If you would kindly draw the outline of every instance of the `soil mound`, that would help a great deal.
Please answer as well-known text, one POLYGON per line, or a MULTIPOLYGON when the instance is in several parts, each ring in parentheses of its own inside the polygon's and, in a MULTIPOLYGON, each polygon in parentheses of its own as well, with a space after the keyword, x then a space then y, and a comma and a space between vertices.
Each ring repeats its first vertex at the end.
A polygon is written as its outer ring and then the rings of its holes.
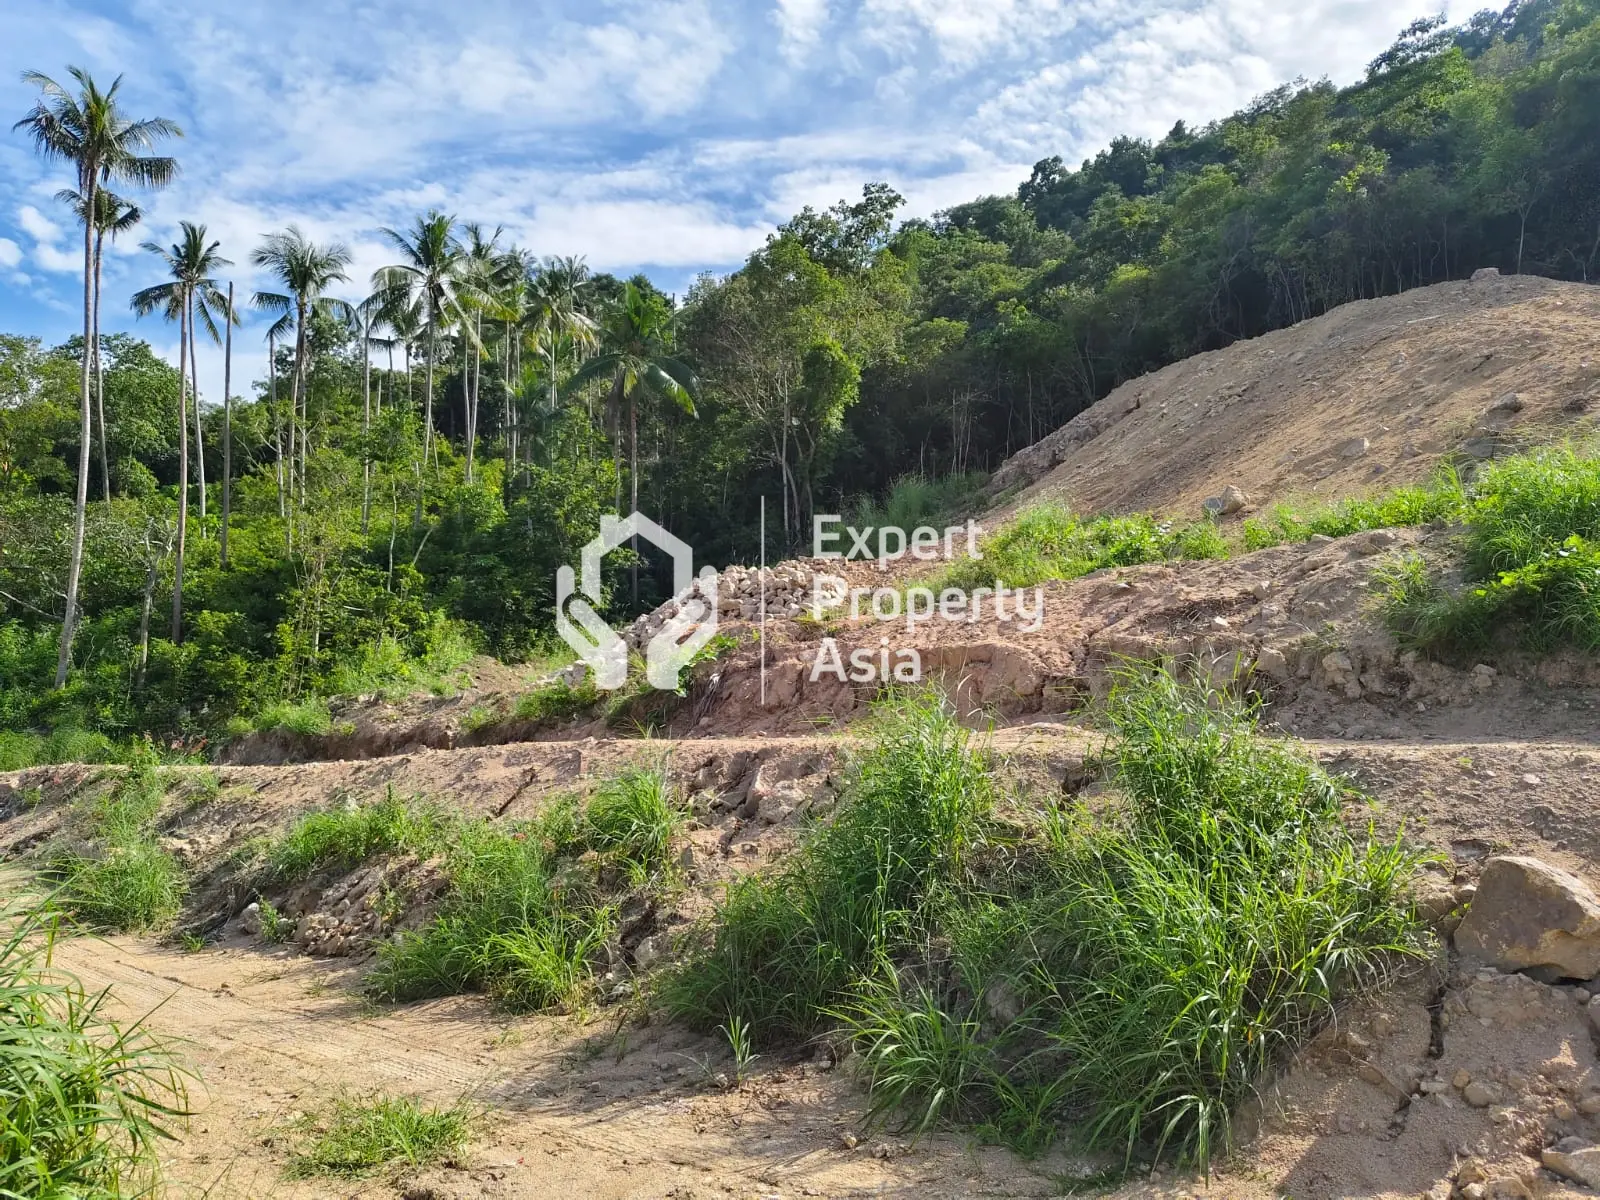
POLYGON ((1179 362, 1125 384, 1048 437, 1008 459, 994 476, 995 492, 1024 487, 1024 501, 1054 496, 1085 512, 1139 509, 1197 515, 1205 499, 1232 483, 1257 504, 1294 496, 1341 498, 1424 478, 1444 459, 1482 460, 1537 443, 1594 432, 1591 410, 1600 400, 1600 293, 1590 286, 1519 276, 1449 283, 1346 305, 1298 325, 1179 362))

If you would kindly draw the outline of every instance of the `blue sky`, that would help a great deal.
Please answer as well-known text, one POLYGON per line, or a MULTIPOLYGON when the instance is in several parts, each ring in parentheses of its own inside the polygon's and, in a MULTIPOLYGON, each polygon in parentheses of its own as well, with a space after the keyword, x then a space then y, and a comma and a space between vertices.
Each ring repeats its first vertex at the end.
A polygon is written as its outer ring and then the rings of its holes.
MULTIPOLYGON (((121 299, 160 275, 140 240, 172 241, 178 219, 201 220, 221 242, 243 290, 257 283, 245 263, 261 235, 295 221, 318 238, 345 240, 356 254, 349 295, 359 299, 372 270, 389 260, 377 230, 431 206, 504 228, 535 253, 583 254, 596 269, 646 272, 665 288, 681 291, 699 270, 729 270, 802 204, 825 205, 884 178, 909 198, 908 215, 923 215, 984 193, 1011 191, 1039 158, 1055 153, 1077 162, 1119 133, 1158 136, 1180 118, 1204 122, 1295 76, 1351 81, 1412 17, 1439 10, 1437 0, 581 0, 286 0, 241 2, 8 0, 0 22, 0 330, 60 340, 80 325, 79 242, 54 196, 67 174, 38 162, 22 135, 6 131, 34 100, 18 75, 30 67, 64 79, 66 63, 84 66, 104 82, 121 71, 129 111, 177 119, 188 135, 173 146, 184 173, 170 190, 140 197, 146 223, 109 256, 103 326, 137 331, 171 357, 177 336, 154 318, 136 322, 121 299)), ((264 321, 239 334, 236 371, 247 381, 262 369, 264 321)), ((221 352, 201 349, 202 390, 220 400, 221 352)), ((1477 5, 1455 2, 1447 10, 1457 20, 1477 5)))

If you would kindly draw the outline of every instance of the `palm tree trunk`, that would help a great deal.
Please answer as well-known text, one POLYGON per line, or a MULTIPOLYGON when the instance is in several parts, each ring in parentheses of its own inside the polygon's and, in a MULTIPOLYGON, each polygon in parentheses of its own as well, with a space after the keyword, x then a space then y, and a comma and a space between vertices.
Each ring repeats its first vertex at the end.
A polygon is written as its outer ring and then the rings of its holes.
POLYGON ((230 280, 228 292, 225 335, 224 396, 222 505, 220 544, 220 564, 225 570, 228 566, 228 538, 231 508, 231 353, 234 285, 230 280))
MULTIPOLYGON (((195 429, 195 456, 199 503, 198 507, 201 526, 200 535, 203 540, 207 534, 205 526, 207 506, 203 440, 196 354, 196 319, 191 311, 189 322, 189 347, 191 384, 195 429)), ((197 299, 191 296, 191 309, 197 299)))
POLYGON ((423 465, 427 467, 432 451, 433 423, 434 370, 437 347, 436 338, 436 318, 430 298, 428 317, 428 355, 425 390, 423 465))
MULTIPOLYGON (((630 450, 630 513, 638 511, 638 477, 637 408, 636 393, 631 393, 628 398, 630 450)), ((634 558, 630 568, 632 597, 633 602, 636 606, 639 598, 638 587, 638 551, 637 534, 632 539, 634 558)))
POLYGON ((369 438, 371 422, 370 335, 370 313, 363 310, 362 348, 363 366, 363 406, 362 429, 363 482, 361 520, 361 532, 364 537, 369 530, 370 508, 371 466, 369 438))
POLYGON ((278 403, 277 380, 275 364, 275 331, 269 331, 269 402, 273 424, 275 459, 275 480, 277 488, 279 518, 286 518, 287 512, 283 450, 284 446, 282 415, 278 403))
MULTIPOLYGON (((182 596, 188 513, 188 450, 186 389, 187 385, 185 356, 180 352, 178 397, 180 441, 178 495, 178 518, 172 608, 171 636, 173 643, 182 643, 182 596)), ((189 308, 188 297, 185 295, 180 320, 180 348, 188 334, 189 308)))
POLYGON ((84 297, 83 301, 84 335, 80 373, 80 439, 77 487, 75 501, 73 537, 55 682, 57 690, 65 686, 70 666, 72 644, 77 617, 77 605, 85 535, 88 477, 92 433, 90 379, 93 326, 93 231, 98 163, 86 163, 81 174, 84 184, 79 191, 85 197, 84 250, 84 297))
POLYGON ((106 427, 103 398, 104 386, 104 376, 99 327, 101 279, 104 232, 97 229, 94 250, 94 295, 92 307, 94 371, 95 377, 95 401, 99 430, 98 441, 104 500, 108 505, 111 498, 106 427))

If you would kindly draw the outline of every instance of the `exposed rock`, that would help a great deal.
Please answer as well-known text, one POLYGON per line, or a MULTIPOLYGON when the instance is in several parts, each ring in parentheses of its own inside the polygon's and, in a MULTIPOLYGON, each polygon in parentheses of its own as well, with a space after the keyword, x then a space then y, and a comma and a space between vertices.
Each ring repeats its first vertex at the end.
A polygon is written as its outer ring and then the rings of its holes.
POLYGON ((1342 458, 1357 458, 1366 454, 1370 448, 1370 440, 1364 437, 1349 439, 1340 445, 1338 453, 1342 458))
POLYGON ((1600 996, 1594 996, 1588 1003, 1587 1010, 1590 1021, 1596 1032, 1600 1034, 1600 996))
POLYGON ((1480 1080, 1472 1080, 1462 1090, 1462 1098, 1470 1106, 1476 1108, 1487 1108, 1499 1098, 1499 1093, 1492 1085, 1480 1080))
POLYGON ((239 926, 242 932, 251 936, 259 935, 262 927, 259 902, 252 902, 241 913, 239 919, 239 926))
POLYGON ((1489 408, 1489 412, 1520 412, 1525 406, 1519 395, 1515 392, 1508 392, 1497 399, 1489 408))
POLYGON ((1238 513, 1249 504, 1249 498, 1245 492, 1235 485, 1229 484, 1218 495, 1206 499, 1202 506, 1205 512, 1226 516, 1238 513))
POLYGON ((1455 936, 1458 949, 1465 955, 1506 971, 1549 966, 1568 978, 1586 979, 1600 970, 1600 899, 1580 878, 1536 859, 1519 855, 1491 858, 1486 864, 1470 908, 1455 936))
POLYGON ((1600 1189, 1600 1146, 1592 1145, 1578 1138, 1564 1138, 1553 1147, 1544 1150, 1541 1156, 1542 1164, 1549 1170, 1566 1179, 1590 1188, 1600 1189))
POLYGON ((1500 272, 1498 268, 1490 267, 1477 268, 1470 277, 1470 282, 1479 282, 1500 277, 1500 272))

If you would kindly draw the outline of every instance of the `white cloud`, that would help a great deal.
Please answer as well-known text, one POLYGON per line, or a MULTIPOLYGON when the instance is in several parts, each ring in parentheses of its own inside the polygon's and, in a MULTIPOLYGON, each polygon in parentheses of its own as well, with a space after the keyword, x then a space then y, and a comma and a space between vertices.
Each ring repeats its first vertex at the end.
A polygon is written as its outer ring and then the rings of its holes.
POLYGON ((22 252, 17 243, 4 237, 0 237, 0 267, 7 268, 15 268, 19 266, 22 260, 22 252))
POLYGON ((31 205, 23 205, 17 211, 18 226, 38 242, 55 242, 62 234, 61 228, 46 218, 38 209, 31 205))
POLYGON ((778 0, 774 16, 780 31, 780 47, 785 58, 792 63, 800 63, 818 43, 830 17, 829 0, 778 0))

